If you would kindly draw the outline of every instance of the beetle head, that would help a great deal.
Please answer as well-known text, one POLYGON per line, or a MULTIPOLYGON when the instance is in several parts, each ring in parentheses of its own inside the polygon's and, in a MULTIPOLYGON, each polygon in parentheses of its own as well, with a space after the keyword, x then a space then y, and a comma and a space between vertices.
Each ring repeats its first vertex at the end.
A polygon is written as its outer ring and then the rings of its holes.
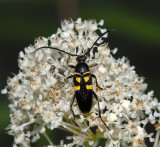
POLYGON ((76 59, 78 63, 84 63, 86 59, 86 56, 84 55, 79 55, 79 57, 78 55, 76 59))

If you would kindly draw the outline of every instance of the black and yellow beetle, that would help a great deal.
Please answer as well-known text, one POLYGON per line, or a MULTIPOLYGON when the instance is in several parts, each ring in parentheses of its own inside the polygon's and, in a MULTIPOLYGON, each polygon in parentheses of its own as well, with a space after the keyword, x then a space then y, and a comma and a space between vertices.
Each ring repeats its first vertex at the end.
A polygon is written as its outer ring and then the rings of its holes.
POLYGON ((66 78, 67 79, 73 78, 73 80, 75 88, 75 93, 73 96, 70 106, 70 107, 75 120, 75 115, 73 111, 72 106, 74 102, 75 98, 76 98, 79 108, 80 109, 82 113, 89 113, 92 107, 92 100, 93 96, 94 96, 98 103, 98 106, 99 116, 104 125, 110 130, 108 126, 106 125, 101 116, 100 108, 99 103, 98 97, 94 91, 93 92, 92 81, 93 77, 96 81, 96 86, 101 89, 103 89, 98 85, 97 80, 95 75, 90 73, 89 68, 92 67, 96 66, 96 64, 95 64, 88 66, 85 62, 85 61, 91 50, 100 38, 104 35, 109 32, 113 31, 115 30, 111 30, 107 31, 102 34, 98 38, 94 43, 91 48, 89 48, 87 52, 83 55, 72 54, 64 51, 60 49, 52 47, 46 46, 38 48, 36 51, 43 48, 48 48, 60 51, 70 55, 71 56, 77 56, 77 62, 78 62, 76 66, 72 65, 67 65, 71 68, 73 68, 75 69, 75 73, 72 75, 66 78))

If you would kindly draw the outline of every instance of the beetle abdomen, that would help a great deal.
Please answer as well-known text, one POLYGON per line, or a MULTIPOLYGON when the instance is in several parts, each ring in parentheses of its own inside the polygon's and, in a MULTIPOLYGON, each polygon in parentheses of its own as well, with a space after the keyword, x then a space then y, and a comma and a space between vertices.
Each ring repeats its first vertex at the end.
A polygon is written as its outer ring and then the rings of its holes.
POLYGON ((76 98, 79 108, 80 109, 82 113, 86 113, 90 112, 90 111, 92 107, 92 100, 93 94, 92 90, 88 90, 85 94, 83 94, 79 91, 76 91, 76 98))

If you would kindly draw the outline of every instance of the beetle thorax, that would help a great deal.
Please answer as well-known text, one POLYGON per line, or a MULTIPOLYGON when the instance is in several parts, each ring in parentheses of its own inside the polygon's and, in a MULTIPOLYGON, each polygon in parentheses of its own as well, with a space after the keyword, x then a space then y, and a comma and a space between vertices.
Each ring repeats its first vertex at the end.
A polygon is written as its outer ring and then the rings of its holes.
POLYGON ((86 63, 79 63, 76 65, 75 72, 80 73, 84 73, 88 71, 89 71, 89 67, 88 66, 86 63))

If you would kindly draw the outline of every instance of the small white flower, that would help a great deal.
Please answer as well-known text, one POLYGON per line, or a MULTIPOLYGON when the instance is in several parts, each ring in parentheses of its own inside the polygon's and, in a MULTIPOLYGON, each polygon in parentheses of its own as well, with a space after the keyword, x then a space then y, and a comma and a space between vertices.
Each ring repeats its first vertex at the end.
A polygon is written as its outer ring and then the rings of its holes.
POLYGON ((130 106, 131 104, 129 100, 123 100, 122 105, 121 105, 124 109, 128 111, 129 109, 130 111, 130 106))
POLYGON ((98 70, 98 71, 100 74, 104 74, 108 71, 106 69, 103 65, 99 65, 98 70))
POLYGON ((114 113, 110 113, 108 119, 110 122, 116 121, 117 119, 117 115, 114 113))
POLYGON ((102 26, 104 25, 104 20, 101 20, 98 24, 102 26))
POLYGON ((7 89, 6 88, 2 90, 1 89, 1 94, 7 94, 7 89))

